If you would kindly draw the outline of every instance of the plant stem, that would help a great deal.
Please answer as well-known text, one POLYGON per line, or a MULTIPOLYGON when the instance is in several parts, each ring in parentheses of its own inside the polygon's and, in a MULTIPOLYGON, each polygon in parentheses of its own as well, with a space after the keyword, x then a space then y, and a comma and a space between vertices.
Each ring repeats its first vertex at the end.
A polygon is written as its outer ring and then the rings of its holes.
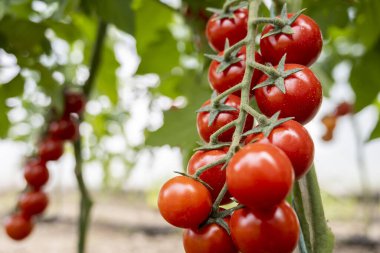
POLYGON ((215 97, 212 101, 214 105, 218 103, 224 98, 233 93, 240 90, 242 88, 242 84, 238 84, 232 87, 215 97))
POLYGON ((227 13, 230 7, 235 4, 241 1, 242 0, 229 0, 225 2, 223 6, 223 12, 226 13, 227 13))
POLYGON ((196 178, 199 178, 202 173, 215 166, 225 163, 227 160, 226 156, 225 158, 224 156, 223 158, 211 163, 206 165, 202 167, 198 170, 197 171, 194 175, 196 178))
POLYGON ((223 57, 224 55, 225 60, 228 60, 231 56, 231 54, 237 50, 238 49, 239 49, 246 44, 247 41, 244 39, 236 43, 227 49, 225 51, 223 57))
POLYGON ((282 27, 286 25, 286 21, 285 23, 283 19, 277 17, 275 18, 259 17, 261 18, 257 18, 254 22, 256 25, 265 24, 272 24, 276 26, 282 27))
MULTIPOLYGON (((81 196, 80 205, 80 211, 78 225, 78 253, 84 253, 85 251, 86 242, 87 234, 90 222, 91 207, 92 209, 93 203, 90 195, 85 183, 83 176, 83 161, 81 152, 82 148, 81 139, 79 138, 74 144, 75 158, 76 160, 75 173, 77 181, 81 196)), ((96 41, 93 49, 90 67, 90 74, 83 88, 84 95, 88 98, 94 85, 96 76, 100 65, 101 60, 101 56, 102 50, 106 35, 107 29, 107 22, 99 21, 96 41)), ((81 123, 83 120, 83 115, 78 119, 81 123)))
POLYGON ((217 212, 219 208, 219 206, 224 197, 228 190, 227 184, 226 182, 218 195, 217 199, 214 201, 213 206, 213 212, 217 212))
POLYGON ((282 76, 281 75, 281 73, 273 67, 271 67, 261 64, 257 62, 248 62, 250 66, 251 66, 256 69, 260 70, 262 72, 271 76, 278 77, 282 76))
POLYGON ((211 135, 210 140, 211 144, 215 144, 219 141, 218 140, 219 135, 220 135, 233 127, 236 126, 236 121, 233 121, 225 125, 219 129, 211 135))
POLYGON ((250 106, 248 105, 243 105, 242 109, 246 111, 249 114, 259 121, 261 123, 265 125, 266 124, 269 122, 269 119, 264 115, 260 113, 250 106))

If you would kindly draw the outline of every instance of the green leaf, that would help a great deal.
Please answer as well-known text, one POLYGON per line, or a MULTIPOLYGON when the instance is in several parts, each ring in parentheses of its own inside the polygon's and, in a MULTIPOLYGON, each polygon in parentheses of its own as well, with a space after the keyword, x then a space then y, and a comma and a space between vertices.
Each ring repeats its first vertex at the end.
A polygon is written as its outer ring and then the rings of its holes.
POLYGON ((131 7, 132 0, 106 0, 108 1, 100 0, 94 0, 93 3, 95 7, 97 14, 107 22, 112 23, 120 29, 128 33, 133 35, 135 31, 135 19, 134 12, 131 7))
POLYGON ((334 246, 334 237, 330 229, 327 224, 324 213, 323 205, 320 193, 315 167, 313 166, 306 176, 295 183, 294 192, 294 205, 298 216, 307 250, 310 253, 332 253, 334 246))
POLYGON ((371 104, 375 101, 380 90, 380 80, 378 74, 380 67, 380 49, 376 50, 372 50, 368 52, 361 58, 354 62, 351 73, 350 80, 351 85, 356 95, 355 108, 356 111, 360 111, 365 107, 371 104))
POLYGON ((4 95, 3 96, 8 98, 13 97, 19 96, 23 94, 24 86, 25 79, 20 75, 22 74, 18 74, 9 82, 5 84, 0 84, 0 93, 4 95))
POLYGON ((96 81, 96 91, 101 95, 106 95, 110 100, 112 104, 116 104, 118 101, 118 92, 117 88, 118 80, 116 74, 116 70, 119 66, 119 64, 115 57, 115 55, 111 45, 107 45, 103 50, 102 60, 101 64, 96 81))
POLYGON ((378 110, 378 118, 377 123, 374 129, 373 129, 369 138, 368 141, 371 141, 375 139, 380 138, 380 101, 377 101, 376 105, 378 110))
POLYGON ((7 97, 5 96, 3 92, 1 92, 0 95, 0 123, 1 121, 0 128, 0 138, 5 138, 7 135, 8 131, 10 127, 10 124, 7 113, 8 113, 9 109, 6 105, 6 101, 7 97))
POLYGON ((183 95, 187 98, 188 105, 182 109, 175 108, 167 111, 164 114, 164 125, 154 133, 147 133, 146 145, 151 146, 160 146, 164 145, 177 146, 182 148, 185 150, 193 150, 195 144, 199 139, 196 127, 196 110, 200 108, 203 103, 209 98, 210 92, 208 88, 202 84, 206 79, 206 77, 201 78, 196 74, 191 71, 185 74, 179 82, 183 95))

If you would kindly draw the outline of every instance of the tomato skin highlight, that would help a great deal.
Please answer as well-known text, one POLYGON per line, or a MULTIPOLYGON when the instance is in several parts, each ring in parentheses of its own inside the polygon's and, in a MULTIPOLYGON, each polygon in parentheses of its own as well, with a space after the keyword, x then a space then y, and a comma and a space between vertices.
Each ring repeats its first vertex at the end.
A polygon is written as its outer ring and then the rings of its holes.
MULTIPOLYGON (((295 34, 278 34, 266 37, 267 38, 261 38, 260 43, 261 52, 265 62, 269 62, 273 65, 277 65, 285 53, 286 55, 286 63, 292 63, 307 66, 311 66, 318 58, 322 50, 323 44, 322 34, 318 25, 313 19, 305 15, 301 14, 291 26, 295 34)), ((274 25, 268 25, 263 28, 262 36, 270 32, 274 29, 274 25)), ((288 14, 289 19, 295 14, 288 14)))
POLYGON ((300 124, 294 120, 290 120, 273 129, 269 136, 266 139, 262 133, 250 135, 246 137, 245 143, 247 144, 255 140, 261 143, 270 143, 274 145, 279 148, 287 155, 291 162, 294 170, 296 179, 300 178, 307 173, 313 162, 314 158, 314 144, 312 139, 310 135, 306 129, 300 124))
MULTIPOLYGON (((228 150, 224 149, 218 149, 220 150, 198 151, 192 155, 190 159, 188 164, 187 171, 189 175, 193 175, 202 167, 221 159, 226 156, 228 150)), ((209 169, 200 175, 200 179, 208 184, 212 189, 210 191, 212 198, 213 203, 218 196, 225 183, 226 179, 226 172, 222 168, 224 164, 220 164, 209 169)), ((223 199, 222 204, 227 204, 231 202, 230 195, 227 191, 223 199)))
POLYGON ((40 191, 32 191, 24 193, 20 196, 19 202, 19 206, 25 215, 33 216, 36 215, 43 213, 47 206, 49 201, 47 196, 44 192, 40 191))
POLYGON ((31 234, 31 233, 33 229, 34 225, 31 219, 21 213, 17 213, 7 218, 4 225, 6 234, 14 240, 19 241, 24 239, 31 234))
POLYGON ((43 140, 39 146, 39 148, 38 153, 41 160, 47 162, 47 161, 51 161, 58 160, 62 155, 64 151, 64 146, 62 141, 60 140, 55 139, 51 137, 48 137, 43 140))
MULTIPOLYGON (((234 111, 224 111, 220 112, 211 126, 209 126, 209 118, 210 112, 199 112, 197 115, 197 129, 200 136, 205 142, 209 142, 212 134, 225 125, 238 118, 239 114, 240 106, 240 98, 234 95, 229 95, 226 100, 224 104, 233 107, 237 109, 234 111)), ((221 142, 231 142, 233 133, 236 127, 233 127, 218 136, 218 140, 221 142)), ((248 115, 245 124, 244 130, 247 131, 253 127, 253 122, 254 120, 252 116, 248 115)), ((208 100, 201 106, 204 107, 210 104, 212 100, 208 100)))
MULTIPOLYGON (((225 229, 214 223, 215 224, 210 224, 200 229, 187 229, 183 231, 183 245, 186 253, 238 253, 238 251, 233 243, 232 239, 225 229)), ((229 224, 230 218, 225 218, 226 223, 229 224)))
MULTIPOLYGON (((278 88, 273 85, 260 88, 255 91, 255 95, 258 107, 259 107, 262 113, 269 117, 281 110, 280 116, 281 118, 292 117, 296 117, 293 119, 304 125, 311 121, 317 113, 321 105, 323 97, 321 83, 310 69, 304 66, 295 64, 285 64, 285 70, 289 70, 297 68, 301 68, 302 70, 285 78, 285 84, 286 94, 282 93, 278 88)), ((269 76, 263 75, 259 82, 260 83, 266 81, 269 76)))
POLYGON ((230 46, 235 44, 246 37, 247 33, 247 29, 248 11, 246 8, 240 8, 234 12, 234 18, 225 18, 219 19, 217 14, 214 14, 208 21, 206 27, 206 36, 208 40, 209 44, 211 48, 218 52, 223 51, 225 47, 226 39, 229 39, 230 46))
POLYGON ((158 203, 159 210, 162 216, 166 221, 174 226, 182 228, 196 228, 207 219, 212 209, 212 201, 211 194, 205 186, 199 182, 191 178, 183 176, 177 176, 166 182, 162 187, 159 194, 158 203))
POLYGON ((266 217, 263 215, 259 215, 248 208, 245 208, 235 211, 232 216, 230 221, 231 235, 235 244, 242 253, 292 253, 298 244, 300 229, 298 219, 294 211, 286 202, 282 202, 274 212, 274 213, 266 217))
POLYGON ((32 158, 25 164, 24 173, 24 177, 28 184, 29 185, 35 189, 38 189, 47 183, 49 178, 49 172, 46 166, 46 163, 37 158, 32 158))
POLYGON ((233 156, 228 165, 226 173, 227 179, 227 183, 230 194, 240 203, 254 210, 263 210, 267 211, 272 210, 285 199, 287 195, 291 190, 294 179, 294 174, 292 165, 285 153, 278 148, 271 144, 261 143, 254 143, 246 146, 241 149, 233 156))
MULTIPOLYGON (((213 60, 211 63, 208 74, 208 78, 211 86, 218 94, 222 93, 232 87, 242 82, 244 76, 246 65, 245 60, 246 62, 246 48, 244 45, 238 53, 237 57, 242 59, 241 61, 233 64, 226 69, 222 72, 218 73, 217 70, 220 65, 220 62, 213 60)), ((257 84, 260 78, 264 74, 260 71, 255 68, 251 83, 251 89, 257 84)), ((259 63, 263 64, 262 56, 257 52, 255 52, 255 61, 259 63)), ((235 95, 240 96, 240 91, 233 93, 235 95)), ((223 56, 223 52, 219 52, 219 56, 223 56)))

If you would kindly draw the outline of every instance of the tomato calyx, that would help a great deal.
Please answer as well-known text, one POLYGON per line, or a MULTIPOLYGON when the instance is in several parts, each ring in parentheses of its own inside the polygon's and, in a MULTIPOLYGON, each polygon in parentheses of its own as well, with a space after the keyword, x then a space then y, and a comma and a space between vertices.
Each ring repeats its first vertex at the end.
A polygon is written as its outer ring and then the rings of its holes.
POLYGON ((264 87, 274 85, 283 93, 286 94, 285 83, 285 79, 290 76, 302 70, 301 68, 296 68, 285 71, 286 53, 282 58, 277 67, 278 68, 272 67, 270 67, 262 68, 261 64, 254 62, 254 63, 250 65, 260 70, 265 73, 268 77, 265 81, 255 86, 253 89, 254 90, 264 87))
POLYGON ((241 0, 229 0, 228 2, 227 0, 222 9, 214 8, 210 7, 206 8, 206 10, 212 13, 217 15, 216 18, 217 19, 233 18, 234 16, 234 12, 241 8, 246 8, 248 7, 248 3, 246 2, 244 2, 237 4, 241 0))
POLYGON ((273 23, 274 29, 263 36, 262 39, 273 35, 282 34, 294 34, 294 31, 291 26, 295 21, 306 9, 302 9, 292 16, 293 17, 288 18, 287 6, 288 5, 284 4, 282 9, 280 18, 275 18, 273 19, 273 23))
POLYGON ((210 190, 213 190, 213 188, 207 183, 199 178, 199 176, 195 175, 193 176, 183 172, 178 171, 174 171, 175 174, 178 174, 182 176, 190 178, 200 183, 210 190))
POLYGON ((279 119, 280 114, 281 112, 279 111, 276 113, 270 118, 265 122, 260 122, 259 120, 259 125, 257 126, 253 129, 244 133, 243 136, 247 136, 253 134, 263 133, 265 137, 268 137, 274 128, 275 128, 286 122, 294 119, 294 117, 289 117, 281 119, 279 119))
MULTIPOLYGON (((210 114, 209 119, 208 126, 211 126, 212 125, 219 114, 219 113, 224 112, 233 111, 237 111, 237 109, 233 107, 226 104, 225 103, 227 99, 227 97, 226 97, 216 103, 214 102, 213 102, 209 105, 207 105, 203 107, 196 111, 197 113, 204 112, 209 112, 210 114)), ((213 93, 212 98, 212 99, 216 97, 216 93, 213 93)))
POLYGON ((219 55, 209 54, 205 54, 205 57, 210 58, 208 59, 214 60, 220 63, 216 71, 218 74, 221 73, 227 69, 232 65, 237 63, 243 60, 241 57, 237 57, 237 55, 242 47, 241 43, 237 44, 238 45, 232 49, 234 50, 230 50, 231 47, 229 45, 229 41, 227 38, 226 42, 224 54, 223 56, 219 55))

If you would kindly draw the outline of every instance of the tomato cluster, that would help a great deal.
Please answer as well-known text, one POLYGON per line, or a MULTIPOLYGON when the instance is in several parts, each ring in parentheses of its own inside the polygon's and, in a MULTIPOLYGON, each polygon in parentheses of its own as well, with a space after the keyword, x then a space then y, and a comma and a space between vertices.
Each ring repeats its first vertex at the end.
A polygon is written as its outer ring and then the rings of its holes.
POLYGON ((255 252, 278 253, 291 253, 297 245, 300 234, 300 227, 296 213, 286 201, 294 182, 306 174, 311 166, 314 158, 314 147, 313 140, 303 125, 313 119, 322 102, 322 90, 320 82, 308 67, 316 61, 322 49, 322 37, 318 25, 309 17, 300 13, 281 15, 281 20, 288 30, 281 29, 274 24, 268 24, 263 28, 260 41, 261 54, 257 52, 251 57, 247 57, 246 43, 240 43, 247 38, 248 11, 244 6, 225 13, 217 12, 208 21, 206 33, 210 46, 219 53, 213 57, 208 75, 211 86, 217 96, 225 98, 214 101, 215 96, 203 104, 198 112, 197 127, 199 135, 206 144, 193 154, 189 161, 186 173, 171 179, 163 185, 159 193, 158 206, 161 214, 168 223, 183 229, 183 245, 187 253, 248 253, 255 252), (255 120, 252 113, 248 112, 239 132, 233 123, 242 115, 242 111, 246 106, 241 98, 241 89, 233 89, 241 84, 246 71, 253 71, 250 92, 251 100, 255 100, 263 115, 255 120), (252 58, 262 67, 248 69, 246 60, 252 58), (229 45, 240 45, 236 43, 242 44, 234 53, 230 50, 229 45), (234 207, 226 210, 221 207, 227 204, 234 207), (239 143, 233 146, 237 138, 239 143))
POLYGON ((25 238, 32 232, 34 224, 33 218, 43 213, 47 206, 49 201, 47 196, 43 189, 44 185, 49 181, 49 172, 47 168, 47 162, 58 160, 62 155, 64 151, 64 141, 75 141, 78 137, 78 116, 83 112, 85 104, 85 98, 83 94, 79 92, 70 91, 66 91, 64 95, 65 104, 64 111, 60 119, 50 122, 46 134, 37 147, 37 156, 30 158, 26 163, 24 167, 24 177, 28 185, 25 192, 21 193, 15 212, 5 221, 5 229, 8 236, 15 240, 21 240, 25 238))

